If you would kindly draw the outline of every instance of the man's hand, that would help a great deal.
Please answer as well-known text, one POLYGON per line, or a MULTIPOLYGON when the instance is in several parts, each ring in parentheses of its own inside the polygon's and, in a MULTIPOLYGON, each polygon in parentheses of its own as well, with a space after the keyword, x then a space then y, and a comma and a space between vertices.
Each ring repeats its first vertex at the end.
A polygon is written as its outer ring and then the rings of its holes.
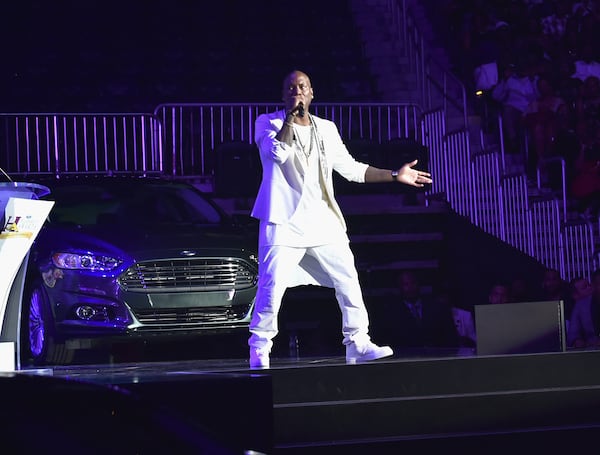
POLYGON ((417 170, 413 168, 419 161, 415 159, 414 161, 407 163, 401 167, 398 171, 397 181, 404 183, 408 185, 418 187, 422 187, 426 184, 432 184, 431 174, 427 172, 417 170))

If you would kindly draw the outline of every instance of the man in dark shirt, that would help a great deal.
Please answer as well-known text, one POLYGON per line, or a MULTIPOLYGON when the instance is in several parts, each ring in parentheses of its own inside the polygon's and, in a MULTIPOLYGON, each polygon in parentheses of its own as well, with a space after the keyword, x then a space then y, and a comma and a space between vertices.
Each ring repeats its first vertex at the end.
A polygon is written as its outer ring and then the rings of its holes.
POLYGON ((459 341, 450 306, 441 296, 423 292, 415 271, 405 270, 399 273, 398 282, 400 293, 398 298, 389 300, 384 304, 385 309, 382 313, 386 316, 380 323, 382 327, 382 335, 386 337, 386 341, 394 347, 399 349, 404 348, 416 348, 459 347, 459 341))
POLYGON ((596 269, 591 276, 591 280, 592 290, 591 294, 576 301, 573 310, 567 331, 568 347, 581 347, 600 346, 600 269, 596 269))

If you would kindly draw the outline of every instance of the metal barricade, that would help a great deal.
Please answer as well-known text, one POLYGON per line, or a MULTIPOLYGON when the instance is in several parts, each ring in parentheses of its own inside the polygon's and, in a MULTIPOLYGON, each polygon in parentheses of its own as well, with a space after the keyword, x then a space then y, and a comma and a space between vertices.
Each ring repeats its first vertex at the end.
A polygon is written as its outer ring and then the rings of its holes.
POLYGON ((162 128, 159 120, 151 114, 84 114, 29 113, 25 114, 0 114, 0 143, 5 148, 0 157, 0 167, 11 175, 89 173, 159 173, 163 172, 162 139, 162 128))
POLYGON ((564 227, 564 239, 565 249, 564 253, 565 263, 565 268, 563 278, 568 281, 579 276, 589 278, 593 270, 598 267, 594 258, 594 246, 595 246, 592 223, 585 221, 567 223, 564 227))
POLYGON ((448 152, 448 161, 447 168, 449 172, 446 177, 447 187, 446 193, 449 201, 457 213, 465 216, 472 217, 473 213, 473 209, 474 187, 471 163, 470 150, 468 134, 466 130, 460 130, 446 135, 445 140, 447 144, 446 149, 448 152))
POLYGON ((474 210, 472 219, 473 223, 485 231, 499 238, 503 238, 503 218, 500 209, 499 193, 500 183, 500 166, 498 152, 482 152, 472 156, 472 162, 474 189, 474 210))
POLYGON ((558 167, 560 171, 560 195, 562 203, 562 221, 567 222, 567 191, 566 162, 564 158, 556 155, 556 157, 544 158, 538 164, 536 172, 537 184, 538 189, 541 189, 543 185, 542 178, 542 174, 544 173, 548 174, 558 167))
POLYGON ((446 145, 444 140, 446 133, 444 110, 440 109, 424 113, 421 123, 421 143, 429 149, 430 159, 430 169, 433 180, 429 194, 440 195, 446 198, 447 196, 446 192, 448 187, 449 161, 447 154, 446 145))
POLYGON ((502 177, 500 187, 500 205, 504 224, 502 228, 503 232, 501 239, 527 254, 533 257, 532 250, 532 230, 530 218, 528 214, 529 206, 527 183, 524 175, 513 175, 502 177))
MULTIPOLYGON (((0 139, 5 149, 0 156, 0 168, 12 175, 87 173, 159 173, 185 177, 214 175, 215 151, 220 144, 238 141, 252 143, 254 139, 254 123, 260 114, 282 109, 278 103, 230 104, 160 104, 152 114, 116 113, 94 114, 0 114, 0 139)), ((564 163, 560 161, 563 172, 562 210, 556 210, 554 206, 534 204, 530 207, 525 175, 503 175, 497 154, 485 152, 471 158, 468 133, 465 129, 447 133, 444 109, 422 113, 417 106, 409 103, 315 103, 311 109, 317 115, 334 121, 345 141, 362 140, 378 144, 398 138, 414 139, 429 150, 429 168, 435 180, 427 195, 441 195, 458 213, 468 216, 474 224, 548 265, 560 269, 567 278, 581 272, 588 275, 594 265, 594 233, 589 226, 564 225, 566 206, 564 186, 564 163)))
POLYGON ((561 216, 557 199, 551 198, 547 198, 532 202, 530 210, 532 230, 532 255, 548 267, 560 271, 562 277, 564 276, 565 266, 563 251, 563 242, 561 224, 561 216))
MULTIPOLYGON (((284 108, 280 103, 225 103, 221 104, 188 103, 184 104, 161 104, 155 108, 154 115, 160 119, 164 128, 165 148, 168 152, 168 168, 173 175, 195 175, 210 176, 214 175, 215 150, 222 143, 235 141, 251 143, 254 141, 254 124, 258 116, 264 113, 272 112, 284 108)), ((332 120, 337 126, 344 140, 367 139, 376 143, 380 143, 397 138, 419 139, 421 113, 417 105, 406 103, 313 103, 310 108, 315 115, 332 120)))

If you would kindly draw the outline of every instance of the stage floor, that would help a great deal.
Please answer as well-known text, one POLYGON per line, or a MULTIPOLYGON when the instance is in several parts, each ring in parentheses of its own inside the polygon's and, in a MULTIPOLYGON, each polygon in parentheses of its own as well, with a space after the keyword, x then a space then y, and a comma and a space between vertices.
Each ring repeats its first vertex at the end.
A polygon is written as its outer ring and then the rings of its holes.
MULTIPOLYGON (((314 356, 298 357, 272 356, 270 368, 262 370, 250 370, 248 359, 242 358, 230 358, 183 360, 149 360, 129 362, 114 362, 44 367, 40 368, 28 367, 22 369, 20 373, 50 375, 57 377, 86 380, 105 383, 113 380, 126 381, 138 381, 143 378, 161 378, 167 375, 200 373, 205 374, 252 372, 267 372, 280 369, 297 369, 310 367, 337 366, 346 365, 345 356, 314 356)), ((393 363, 420 360, 433 361, 437 360, 470 357, 476 357, 475 348, 447 349, 414 349, 395 351, 394 356, 368 363, 393 363)))
POLYGON ((567 450, 572 438, 589 441, 599 437, 600 417, 596 411, 600 406, 600 350, 594 349, 559 352, 483 356, 477 355, 473 348, 439 350, 417 349, 398 352, 392 357, 362 364, 346 365, 344 356, 303 357, 297 358, 273 357, 269 370, 250 370, 246 358, 196 359, 91 364, 22 369, 13 376, 45 378, 76 388, 82 384, 106 387, 130 394, 146 405, 175 416, 214 444, 223 443, 223 453, 242 454, 249 449, 268 454, 324 454, 343 449, 344 453, 396 453, 400 450, 460 450, 464 453, 504 453, 516 444, 534 443, 550 454, 555 449, 567 450))

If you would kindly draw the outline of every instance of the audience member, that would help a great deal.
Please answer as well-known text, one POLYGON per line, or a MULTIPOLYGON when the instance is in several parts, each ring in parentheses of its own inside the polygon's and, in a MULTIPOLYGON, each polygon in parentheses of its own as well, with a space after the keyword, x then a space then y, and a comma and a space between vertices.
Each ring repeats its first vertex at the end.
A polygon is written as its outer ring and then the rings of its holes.
POLYGON ((598 335, 600 332, 600 269, 596 269, 591 276, 591 289, 589 289, 587 284, 582 282, 583 279, 579 279, 573 283, 573 290, 575 295, 580 296, 576 301, 574 306, 567 333, 567 343, 569 347, 581 348, 582 347, 596 347, 600 346, 600 338, 598 335))
MULTIPOLYGON (((559 129, 564 123, 560 118, 568 115, 568 108, 564 99, 557 94, 551 81, 546 77, 542 76, 537 81, 537 89, 539 96, 529 104, 525 112, 525 121, 527 130, 534 149, 529 151, 528 169, 530 177, 534 177, 537 168, 545 158, 555 155, 555 141, 557 137, 559 129)), ((547 175, 546 171, 543 175, 547 175)))
MULTIPOLYGON (((570 180, 570 195, 573 199, 576 210, 585 217, 594 219, 600 216, 600 141, 590 144, 581 146, 579 155, 575 161, 574 166, 573 174, 570 180)), ((597 133, 600 134, 600 128, 597 133)))
MULTIPOLYGON (((496 53, 498 49, 495 33, 495 21, 491 13, 480 5, 473 5, 472 9, 465 9, 460 12, 461 16, 456 19, 459 23, 455 29, 450 28, 449 32, 454 34, 459 37, 459 52, 456 53, 456 57, 459 61, 456 67, 457 74, 469 84, 472 82, 470 78, 471 74, 475 75, 474 83, 477 87, 477 76, 475 70, 484 64, 495 62, 496 53)), ((455 5, 457 8, 462 9, 464 5, 459 6, 455 5)))
POLYGON ((458 335, 453 320, 451 307, 445 298, 434 293, 426 293, 422 288, 416 272, 411 270, 404 270, 399 273, 398 278, 399 297, 393 301, 387 301, 384 305, 385 320, 380 321, 382 335, 388 337, 384 340, 393 347, 400 348, 427 347, 459 347, 458 335))
POLYGON ((596 43, 600 35, 600 2, 597 0, 585 0, 581 1, 575 1, 573 5, 571 27, 576 30, 579 38, 579 42, 584 43, 596 43))
POLYGON ((586 78, 580 87, 578 95, 575 101, 576 130, 582 144, 587 145, 596 142, 598 136, 597 132, 600 125, 600 76, 591 75, 586 78))
POLYGON ((571 16, 571 0, 555 0, 551 2, 547 2, 547 6, 550 8, 549 13, 541 18, 542 34, 545 49, 552 50, 563 38, 567 29, 567 26, 571 16))
POLYGON ((546 268, 543 274, 540 286, 539 295, 537 296, 537 300, 542 301, 555 301, 562 300, 564 304, 564 309, 565 319, 569 320, 573 305, 572 298, 571 300, 568 284, 561 276, 558 270, 551 268, 546 268))
POLYGON ((572 12, 574 16, 578 16, 583 18, 588 17, 597 17, 600 13, 600 5, 598 0, 574 0, 572 7, 572 12))
POLYGON ((590 77, 600 78, 600 62, 598 58, 595 46, 595 43, 584 42, 580 48, 579 56, 574 59, 574 72, 571 77, 580 81, 583 83, 590 77))
POLYGON ((476 36, 471 37, 471 41, 468 46, 470 47, 470 63, 474 66, 473 74, 475 86, 475 90, 489 90, 498 83, 498 63, 502 44, 499 39, 500 31, 507 29, 507 24, 495 24, 493 19, 489 15, 481 13, 473 15, 474 29, 472 32, 476 36))
POLYGON ((564 297, 567 291, 566 284, 557 269, 551 268, 546 268, 543 273, 540 285, 540 293, 539 297, 543 300, 549 300, 560 299, 564 297))
POLYGON ((502 120, 505 145, 506 152, 512 157, 519 156, 523 159, 523 145, 521 141, 525 136, 525 128, 524 115, 529 105, 539 97, 537 89, 537 76, 532 64, 517 66, 509 63, 503 70, 503 76, 492 91, 492 98, 498 103, 502 120))
POLYGON ((471 348, 476 346, 476 338, 475 325, 473 311, 457 307, 451 307, 455 327, 458 337, 458 341, 459 347, 471 348))
POLYGON ((513 278, 509 286, 509 290, 510 302, 527 302, 533 300, 531 288, 530 283, 527 279, 520 275, 513 278))
POLYGON ((488 304, 502 304, 510 302, 510 291, 509 287, 505 284, 501 283, 496 283, 491 286, 488 296, 488 304))
POLYGON ((572 279, 569 283, 569 290, 571 298, 576 302, 591 295, 593 291, 592 285, 589 279, 579 276, 572 279))

